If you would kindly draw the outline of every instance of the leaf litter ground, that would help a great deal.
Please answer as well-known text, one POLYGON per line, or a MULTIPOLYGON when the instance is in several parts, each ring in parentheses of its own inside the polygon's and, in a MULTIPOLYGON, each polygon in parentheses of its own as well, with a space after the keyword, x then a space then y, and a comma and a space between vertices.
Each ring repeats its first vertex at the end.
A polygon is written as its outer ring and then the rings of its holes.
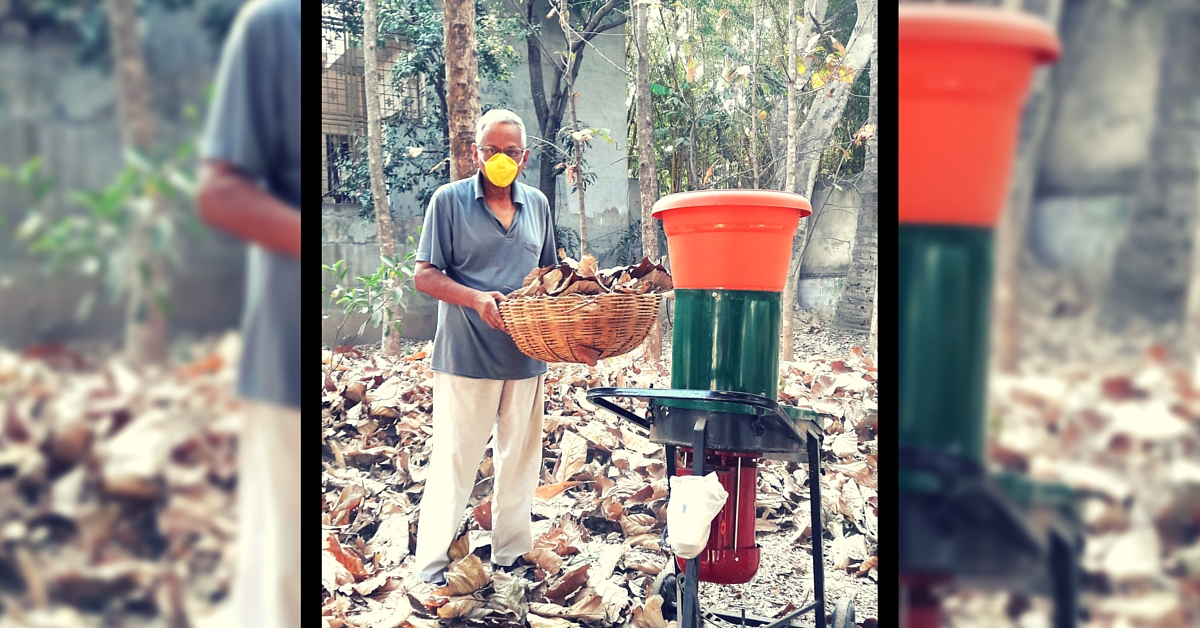
MULTIPOLYGON (((1200 391, 1188 370, 1193 366, 1181 342, 1185 336, 1178 325, 1131 324, 1117 333, 1102 323, 1077 294, 1057 288, 1039 289, 1027 283, 1026 311, 1022 312, 1022 363, 1019 375, 992 377, 989 406, 989 456, 995 468, 1027 473, 1035 479, 1066 484, 1078 491, 1086 530, 1081 601, 1088 617, 1079 626, 1110 628, 1178 628, 1200 626, 1200 391)), ((1050 600, 996 592, 957 590, 945 600, 946 625, 976 628, 1050 626, 1050 600)))
MULTIPOLYGON (((665 521, 667 489, 663 448, 649 441, 645 431, 589 404, 584 396, 594 386, 668 386, 668 364, 653 370, 634 354, 603 361, 597 367, 554 363, 547 374, 542 476, 534 504, 535 549, 523 559, 531 566, 514 574, 492 573, 490 561, 491 448, 486 454, 452 556, 447 586, 436 590, 420 581, 410 569, 430 444, 431 378, 428 344, 407 344, 404 358, 392 361, 365 347, 326 352, 323 380, 323 615, 329 628, 462 625, 663 627, 660 596, 646 596, 668 560, 659 543, 665 521)), ((823 446, 826 475, 822 478, 827 600, 854 599, 860 625, 873 625, 876 612, 876 371, 853 337, 827 332, 812 324, 797 336, 797 361, 781 364, 782 400, 833 414, 823 446)), ((806 465, 762 460, 758 492, 758 541, 763 550, 760 570, 751 582, 737 587, 702 584, 702 604, 769 617, 812 599, 811 536, 806 465)))
POLYGON ((171 368, 133 368, 118 359, 89 358, 61 346, 33 346, 20 353, 0 348, 0 605, 0 628, 34 627, 61 628, 108 626, 186 628, 190 617, 201 615, 228 594, 236 530, 234 491, 237 479, 236 440, 239 425, 238 402, 233 398, 234 367, 240 348, 236 333, 223 337, 175 345, 183 354, 171 368))

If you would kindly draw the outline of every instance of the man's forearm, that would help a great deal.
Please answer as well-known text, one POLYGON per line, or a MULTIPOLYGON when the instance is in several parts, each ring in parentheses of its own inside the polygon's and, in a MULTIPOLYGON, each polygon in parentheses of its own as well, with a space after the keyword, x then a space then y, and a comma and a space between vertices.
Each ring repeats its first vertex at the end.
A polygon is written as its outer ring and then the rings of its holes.
POLYGON ((457 282, 435 267, 429 266, 419 270, 414 279, 414 285, 418 291, 444 302, 465 307, 473 308, 480 291, 472 289, 457 282))
POLYGON ((225 164, 207 164, 202 171, 197 198, 198 213, 205 223, 276 252, 296 257, 300 257, 300 212, 296 210, 225 164))

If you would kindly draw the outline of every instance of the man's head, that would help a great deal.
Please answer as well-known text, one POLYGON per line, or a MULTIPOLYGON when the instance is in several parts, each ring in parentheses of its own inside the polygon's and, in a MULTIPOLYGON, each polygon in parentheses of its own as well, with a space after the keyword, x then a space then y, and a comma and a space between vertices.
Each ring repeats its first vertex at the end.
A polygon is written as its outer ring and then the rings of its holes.
POLYGON ((477 123, 476 140, 472 148, 477 167, 484 172, 486 179, 497 187, 508 187, 522 172, 527 162, 528 152, 525 148, 526 135, 523 121, 513 112, 502 109, 493 109, 481 116, 477 123))

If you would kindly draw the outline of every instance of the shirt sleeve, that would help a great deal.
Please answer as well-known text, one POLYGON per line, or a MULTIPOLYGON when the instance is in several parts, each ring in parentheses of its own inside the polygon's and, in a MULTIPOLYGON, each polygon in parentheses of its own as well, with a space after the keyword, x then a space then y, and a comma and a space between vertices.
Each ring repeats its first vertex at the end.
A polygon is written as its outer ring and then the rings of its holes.
POLYGON ((544 267, 557 264, 559 260, 558 259, 555 234, 553 221, 549 210, 548 203, 545 203, 545 235, 539 261, 539 267, 544 267))
POLYGON ((443 198, 447 195, 435 193, 431 199, 425 216, 415 260, 428 262, 444 272, 448 267, 448 259, 452 255, 451 240, 451 232, 449 223, 450 209, 443 198))
POLYGON ((280 107, 280 81, 272 74, 278 66, 278 33, 273 22, 273 12, 263 9, 263 3, 251 3, 240 12, 224 44, 215 80, 215 87, 205 129, 203 156, 207 159, 228 162, 247 175, 260 180, 266 178, 277 160, 282 138, 280 107))

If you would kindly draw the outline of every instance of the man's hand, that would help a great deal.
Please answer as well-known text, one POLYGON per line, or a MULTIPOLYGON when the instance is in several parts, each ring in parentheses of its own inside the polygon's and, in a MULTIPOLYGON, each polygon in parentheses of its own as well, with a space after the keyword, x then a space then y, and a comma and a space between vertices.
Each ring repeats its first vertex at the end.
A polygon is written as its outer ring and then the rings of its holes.
POLYGON ((441 301, 475 310, 490 327, 497 330, 506 331, 497 303, 506 299, 502 293, 494 291, 478 291, 458 283, 428 261, 417 261, 413 284, 417 290, 441 301))
POLYGON ((471 306, 490 327, 497 330, 506 331, 504 323, 498 308, 497 303, 506 299, 504 295, 499 292, 493 291, 489 292, 477 292, 476 296, 471 306))

